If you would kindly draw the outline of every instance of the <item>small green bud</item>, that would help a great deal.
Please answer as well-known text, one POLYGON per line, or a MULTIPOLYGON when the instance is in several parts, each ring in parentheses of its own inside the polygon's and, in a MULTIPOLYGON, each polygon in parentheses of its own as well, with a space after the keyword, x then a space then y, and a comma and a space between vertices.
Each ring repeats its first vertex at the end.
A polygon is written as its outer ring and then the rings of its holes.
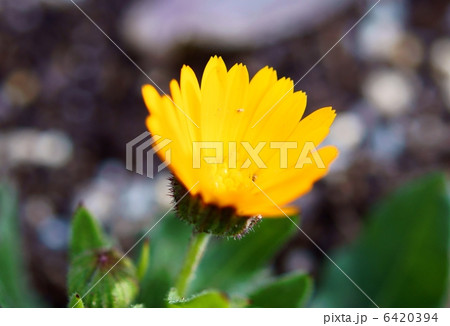
POLYGON ((80 254, 73 258, 71 264, 69 271, 69 283, 68 285, 70 293, 81 293, 83 296, 83 302, 86 307, 129 307, 135 298, 138 292, 138 283, 136 275, 136 270, 130 259, 125 257, 121 259, 122 255, 117 251, 113 249, 94 249, 80 254))
POLYGON ((71 225, 71 232, 69 245, 70 251, 70 256, 73 257, 87 250, 107 247, 109 245, 106 237, 100 225, 97 221, 84 206, 80 204, 75 212, 71 225))
POLYGON ((126 257, 122 258, 122 254, 116 250, 110 248, 109 242, 100 225, 84 206, 79 206, 75 213, 71 226, 70 255, 70 263, 68 279, 68 287, 69 293, 75 293, 75 295, 81 295, 82 303, 80 300, 73 302, 73 305, 81 304, 86 307, 129 307, 137 295, 138 289, 138 283, 136 269, 131 260, 126 257))
POLYGON ((80 295, 78 293, 74 293, 71 297, 68 306, 68 308, 85 308, 85 307, 80 295))

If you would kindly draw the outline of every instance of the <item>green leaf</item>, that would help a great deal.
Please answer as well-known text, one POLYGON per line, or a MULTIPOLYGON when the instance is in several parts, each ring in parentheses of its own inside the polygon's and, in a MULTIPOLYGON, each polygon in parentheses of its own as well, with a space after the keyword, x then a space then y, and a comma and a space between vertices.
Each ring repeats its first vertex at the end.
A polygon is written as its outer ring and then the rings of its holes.
POLYGON ((168 301, 168 307, 171 308, 227 308, 231 307, 230 301, 227 296, 223 293, 216 290, 212 290, 204 291, 191 297, 187 299, 180 299, 177 294, 175 289, 172 289, 169 294, 168 301))
POLYGON ((251 307, 272 308, 296 308, 304 306, 312 292, 312 279, 307 274, 301 273, 294 273, 296 274, 287 275, 279 278, 255 291, 249 296, 251 304, 251 307))
MULTIPOLYGON (((287 219, 263 219, 250 233, 240 240, 221 238, 211 239, 204 257, 200 263, 195 280, 192 285, 193 293, 202 291, 206 288, 217 288, 228 293, 232 293, 232 297, 240 294, 244 295, 254 286, 252 281, 266 270, 267 264, 287 241, 292 237, 296 230, 295 226, 287 219)), ((166 304, 164 300, 179 271, 186 252, 192 230, 191 226, 179 220, 175 215, 171 214, 164 218, 150 234, 152 245, 150 249, 152 260, 149 269, 141 284, 141 292, 137 302, 143 302, 146 307, 164 307, 166 304)))
POLYGON ((15 191, 8 185, 3 182, 0 186, 0 281, 0 307, 35 307, 37 304, 34 293, 28 286, 28 279, 25 271, 21 238, 19 230, 19 223, 17 211, 17 200, 15 191))
POLYGON ((138 292, 138 281, 135 267, 130 259, 124 256, 117 250, 111 249, 101 228, 91 215, 84 207, 80 207, 75 214, 72 224, 70 250, 71 248, 71 255, 68 278, 68 287, 69 293, 78 293, 82 294, 83 304, 87 307, 129 307, 134 300, 138 292))
POLYGON ((166 307, 165 299, 170 288, 174 284, 176 276, 180 270, 185 255, 185 251, 188 246, 191 233, 191 227, 174 216, 174 214, 170 214, 165 217, 149 234, 152 244, 150 247, 150 255, 152 262, 149 266, 147 272, 141 282, 141 291, 137 301, 142 303, 147 307, 166 307))
POLYGON ((99 224, 84 206, 79 206, 75 213, 72 221, 70 243, 70 255, 73 257, 87 250, 103 248, 108 246, 108 242, 99 224))
POLYGON ((235 295, 231 297, 230 298, 230 304, 232 308, 241 308, 248 307, 250 304, 250 300, 247 298, 241 295, 235 295))
MULTIPOLYGON (((450 205, 446 191, 444 174, 435 173, 410 182, 379 204, 369 217, 369 223, 360 238, 351 246, 330 256, 379 307, 438 307, 444 304, 449 268, 448 262, 450 205)), ((338 307, 371 307, 375 306, 332 264, 327 262, 322 283, 313 306, 338 307)))
POLYGON ((137 266, 137 276, 139 280, 142 280, 148 270, 150 261, 150 243, 147 237, 144 242, 141 249, 139 259, 137 266))
MULTIPOLYGON (((210 287, 217 288, 233 294, 246 293, 253 285, 251 279, 262 273, 267 264, 295 233, 297 230, 294 224, 288 218, 282 218, 278 219, 264 219, 247 235, 240 240, 215 238, 211 242, 199 267, 192 288, 197 292, 202 289, 210 287)), ((299 218, 293 218, 294 222, 298 223, 299 218)))

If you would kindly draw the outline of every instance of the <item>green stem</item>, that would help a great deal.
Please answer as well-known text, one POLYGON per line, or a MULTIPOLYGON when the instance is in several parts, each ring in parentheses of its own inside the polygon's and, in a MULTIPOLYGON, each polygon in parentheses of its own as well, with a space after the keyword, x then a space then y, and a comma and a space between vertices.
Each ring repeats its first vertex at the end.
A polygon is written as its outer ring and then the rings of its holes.
POLYGON ((191 238, 187 254, 186 255, 183 266, 180 272, 177 280, 175 286, 177 290, 179 296, 185 297, 188 289, 191 282, 194 278, 196 270, 205 250, 207 244, 211 234, 203 233, 197 233, 194 231, 191 238))

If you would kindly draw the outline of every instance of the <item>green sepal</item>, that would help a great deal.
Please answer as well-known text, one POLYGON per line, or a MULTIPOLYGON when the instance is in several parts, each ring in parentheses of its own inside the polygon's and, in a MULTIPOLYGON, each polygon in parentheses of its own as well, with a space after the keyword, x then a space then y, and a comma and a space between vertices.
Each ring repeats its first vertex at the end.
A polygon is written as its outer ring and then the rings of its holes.
POLYGON ((205 204, 200 196, 192 196, 189 194, 185 195, 187 190, 176 178, 172 178, 172 190, 176 205, 176 212, 178 217, 182 220, 191 224, 197 233, 207 233, 219 236, 241 238, 249 232, 257 223, 261 221, 261 216, 241 216, 237 215, 233 207, 221 207, 211 204, 205 204))

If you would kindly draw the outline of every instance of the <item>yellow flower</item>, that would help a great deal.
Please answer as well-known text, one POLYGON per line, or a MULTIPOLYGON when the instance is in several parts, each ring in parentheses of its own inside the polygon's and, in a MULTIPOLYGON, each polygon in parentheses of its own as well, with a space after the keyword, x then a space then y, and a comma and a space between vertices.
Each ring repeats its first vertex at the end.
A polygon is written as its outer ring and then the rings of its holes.
MULTIPOLYGON (((161 96, 153 86, 145 85, 142 90, 144 99, 150 113, 146 122, 150 133, 172 141, 169 145, 171 156, 170 168, 177 180, 187 189, 191 189, 191 196, 201 198, 202 204, 233 208, 237 216, 254 216, 273 217, 283 215, 273 201, 288 214, 296 213, 296 208, 285 206, 310 190, 315 182, 326 174, 328 167, 339 153, 333 145, 310 151, 304 156, 305 144, 318 146, 326 136, 335 117, 335 112, 329 107, 318 110, 302 119, 306 105, 306 94, 300 91, 294 92, 292 79, 283 78, 278 79, 276 71, 265 66, 250 81, 246 66, 237 63, 228 71, 222 58, 214 56, 210 59, 204 71, 200 86, 193 70, 187 66, 182 66, 180 81, 172 80, 170 84, 171 97, 161 96)), ((168 152, 160 149, 157 154, 165 161, 168 152)))

